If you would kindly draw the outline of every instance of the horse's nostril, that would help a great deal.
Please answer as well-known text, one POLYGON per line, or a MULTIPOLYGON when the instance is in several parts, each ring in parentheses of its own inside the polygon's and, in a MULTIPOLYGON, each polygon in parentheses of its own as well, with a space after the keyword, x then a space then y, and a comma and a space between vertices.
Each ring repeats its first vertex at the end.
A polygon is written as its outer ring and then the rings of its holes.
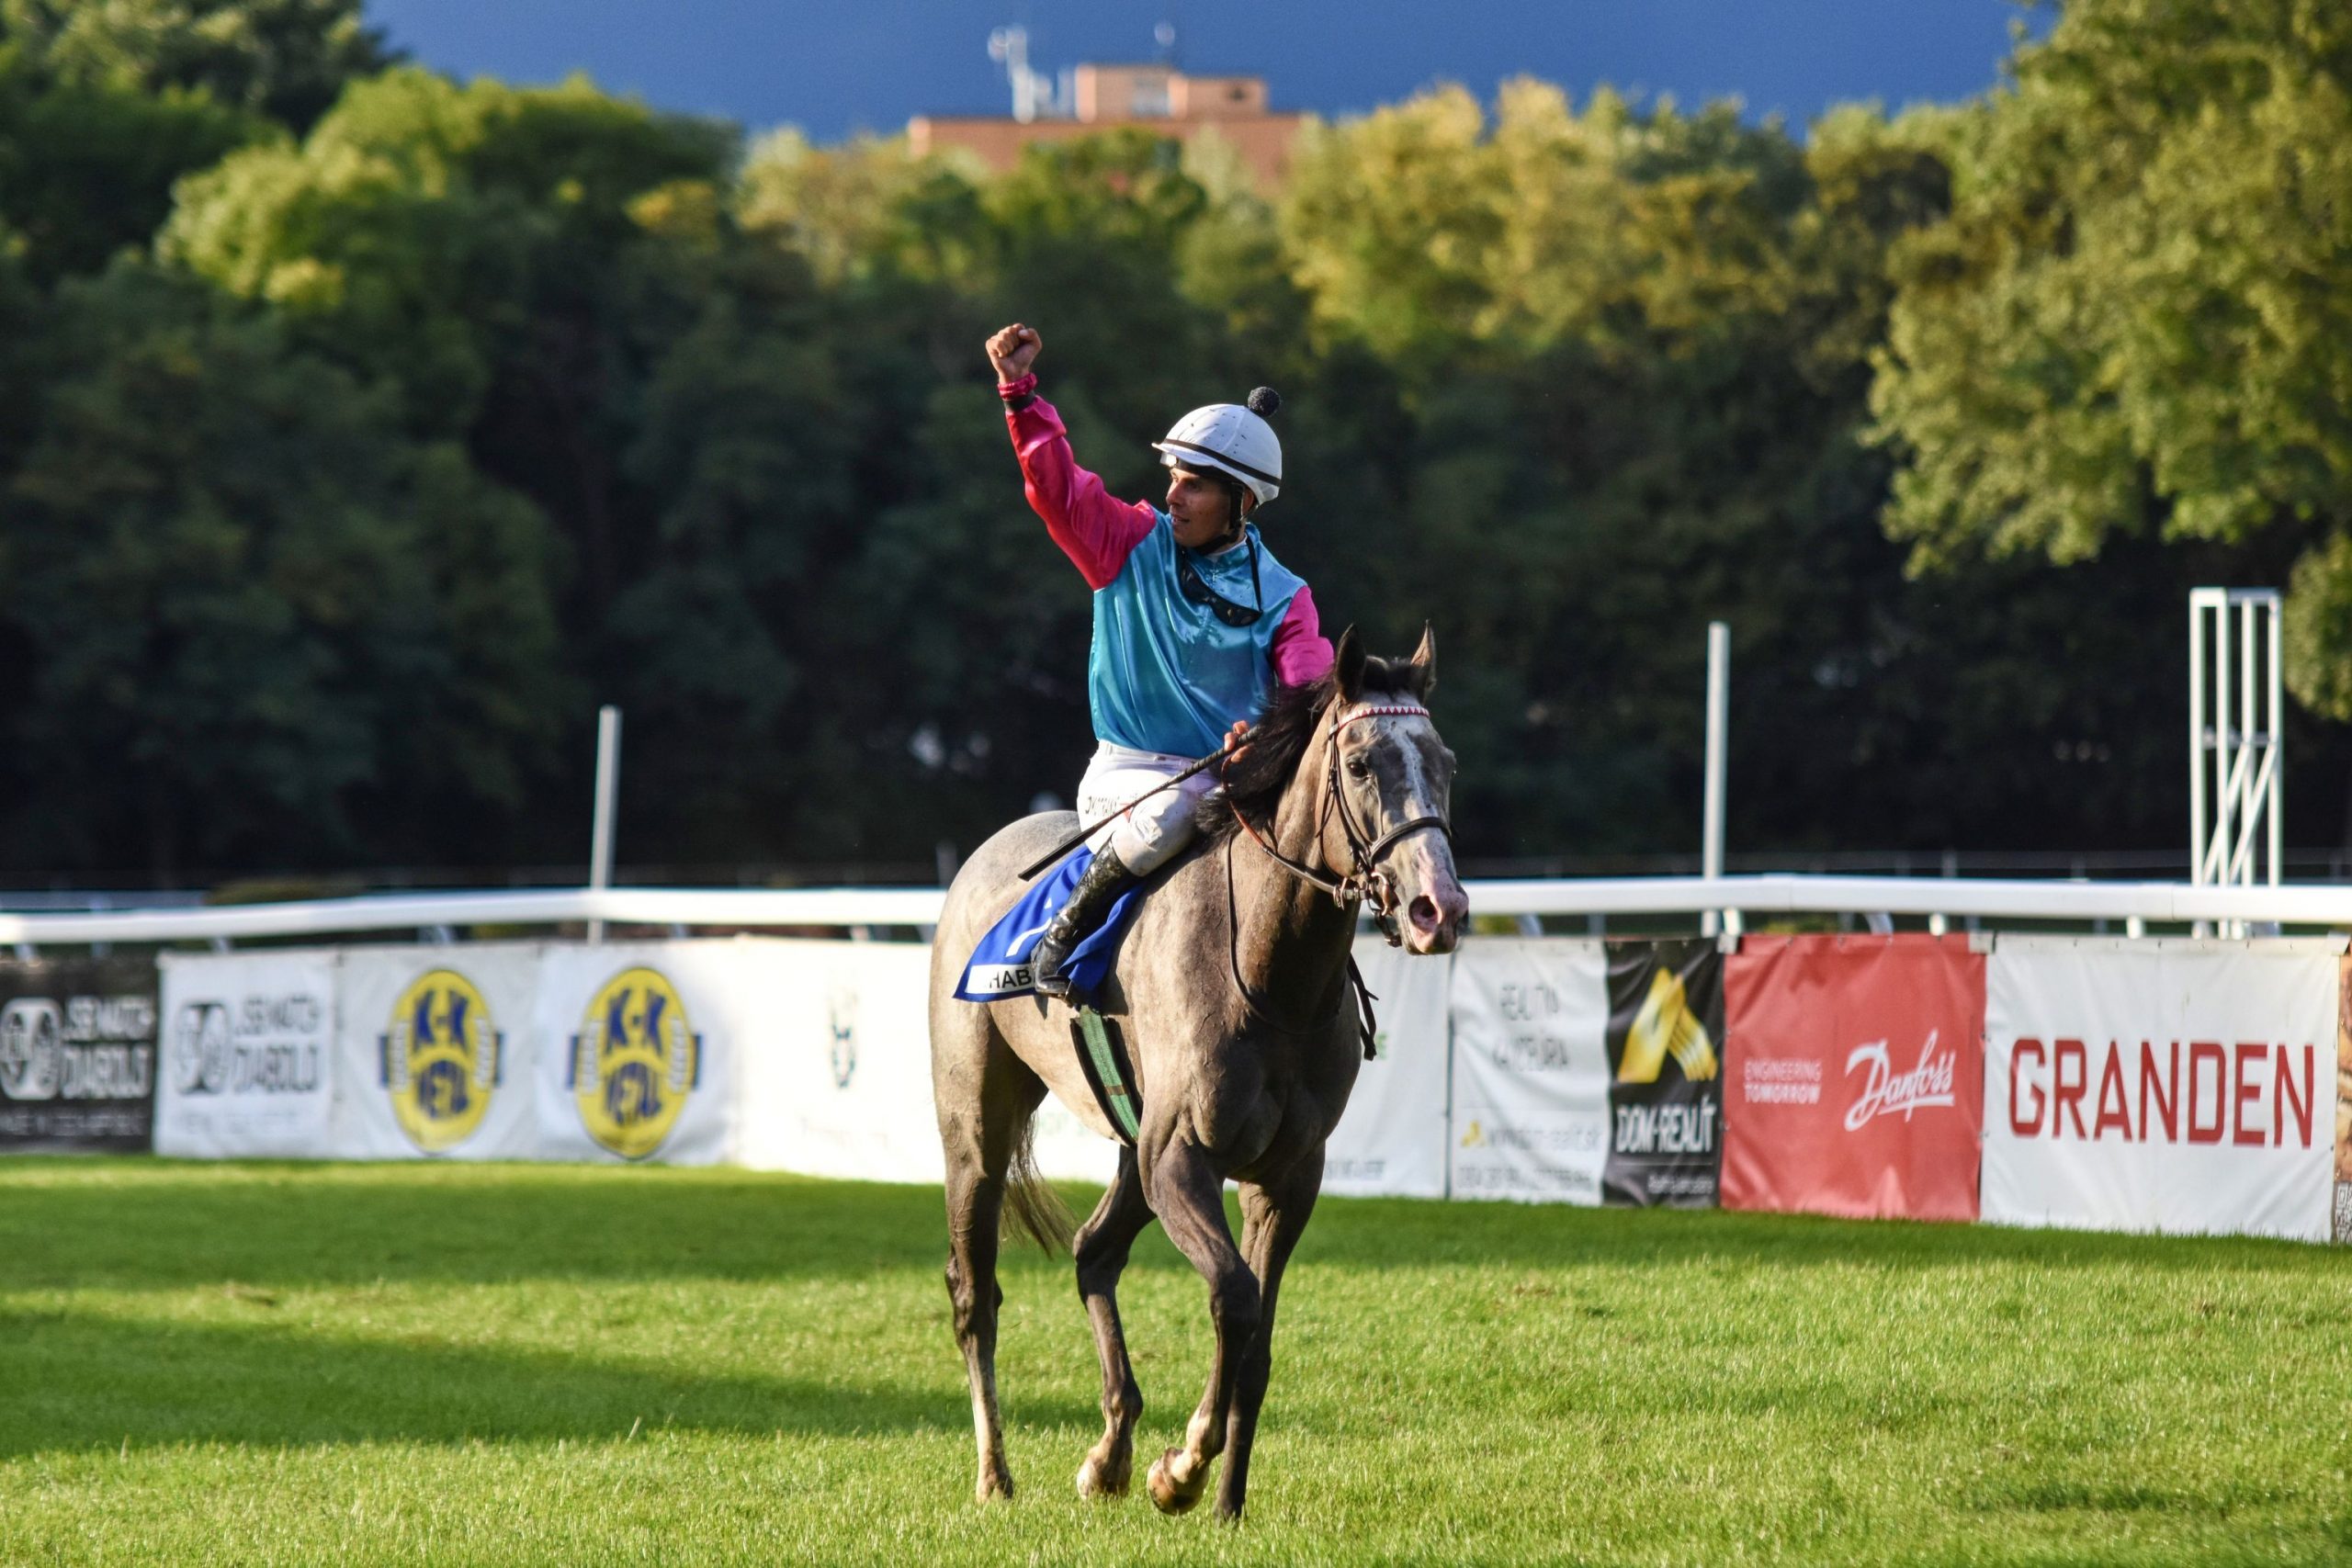
POLYGON ((1415 926, 1425 931, 1437 929, 1441 923, 1442 917, 1435 902, 1426 895, 1415 897, 1409 907, 1409 915, 1415 926))

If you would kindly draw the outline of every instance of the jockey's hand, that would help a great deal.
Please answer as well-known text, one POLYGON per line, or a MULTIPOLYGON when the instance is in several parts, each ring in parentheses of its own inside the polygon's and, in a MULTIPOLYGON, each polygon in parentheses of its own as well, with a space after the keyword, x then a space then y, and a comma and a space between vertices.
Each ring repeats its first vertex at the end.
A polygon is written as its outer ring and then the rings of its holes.
POLYGON ((985 349, 1001 384, 1015 381, 1029 373, 1032 364, 1042 349, 1042 339, 1035 330, 1017 321, 1001 329, 987 341, 985 349))
POLYGON ((1227 763, 1238 760, 1246 750, 1250 726, 1248 722, 1237 720, 1227 732, 1223 747, 1227 763))

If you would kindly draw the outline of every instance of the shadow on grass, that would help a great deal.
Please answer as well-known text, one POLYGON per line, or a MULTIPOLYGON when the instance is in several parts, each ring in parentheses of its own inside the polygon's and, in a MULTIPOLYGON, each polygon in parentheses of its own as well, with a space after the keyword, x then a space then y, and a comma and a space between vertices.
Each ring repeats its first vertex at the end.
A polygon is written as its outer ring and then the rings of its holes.
MULTIPOLYGON (((604 1441, 665 1427, 743 1435, 942 1432, 968 1439, 966 1395, 950 1349, 940 1358, 948 1371, 932 1386, 895 1389, 876 1383, 869 1369, 844 1363, 839 1382, 783 1378, 702 1376, 548 1353, 310 1337, 266 1326, 121 1325, 64 1314, 0 1313, 0 1338, 10 1347, 0 1460, 36 1453, 215 1442, 280 1448, 356 1442, 454 1443, 474 1439, 604 1441)), ((1023 1424, 1090 1425, 1097 1419, 1092 1404, 1032 1393, 1021 1401, 1023 1424)))
MULTIPOLYGON (((11 1183, 7 1176, 37 1168, 0 1160, 0 1286, 9 1290, 167 1290, 225 1280, 288 1286, 390 1282, 492 1283, 523 1280, 716 1280, 750 1282, 856 1278, 907 1269, 934 1273, 945 1261, 945 1227, 939 1190, 928 1187, 820 1181, 740 1171, 526 1166, 195 1166, 133 1160, 38 1168, 38 1179, 11 1183)), ((1301 1247, 1300 1262, 1374 1270, 1470 1265, 1540 1268, 1699 1266, 1766 1269, 1849 1266, 1899 1269, 2002 1263, 2052 1269, 2337 1270, 2345 1259, 2330 1248, 2248 1238, 2188 1238, 1702 1212, 1653 1212, 1395 1200, 1330 1200, 1321 1205, 1301 1247)), ((1070 1265, 1007 1241, 1008 1275, 1064 1274, 1070 1265)), ((1191 1269, 1154 1228, 1134 1256, 1137 1270, 1191 1269)), ((1081 1216, 1097 1193, 1073 1184, 1062 1190, 1081 1216)))
POLYGON ((86 1181, 70 1166, 42 1167, 43 1180, 13 1185, 5 1179, 28 1162, 0 1162, 0 1289, 169 1290, 223 1280, 288 1286, 398 1282, 495 1283, 514 1280, 703 1279, 752 1281, 854 1277, 912 1266, 934 1272, 945 1263, 946 1229, 937 1188, 819 1182, 730 1170, 478 1165, 198 1165, 125 1159, 88 1167, 86 1181))

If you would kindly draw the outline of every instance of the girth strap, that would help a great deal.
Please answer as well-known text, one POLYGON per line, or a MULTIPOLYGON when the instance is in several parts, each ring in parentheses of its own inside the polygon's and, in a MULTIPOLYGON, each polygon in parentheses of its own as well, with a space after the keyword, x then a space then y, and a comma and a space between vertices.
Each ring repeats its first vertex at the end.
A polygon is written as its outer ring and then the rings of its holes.
POLYGON ((1098 1104, 1124 1144, 1134 1147, 1139 1128, 1140 1111, 1139 1097, 1133 1087, 1133 1070, 1116 1025, 1090 1006, 1080 1006, 1070 1027, 1081 1070, 1098 1104))

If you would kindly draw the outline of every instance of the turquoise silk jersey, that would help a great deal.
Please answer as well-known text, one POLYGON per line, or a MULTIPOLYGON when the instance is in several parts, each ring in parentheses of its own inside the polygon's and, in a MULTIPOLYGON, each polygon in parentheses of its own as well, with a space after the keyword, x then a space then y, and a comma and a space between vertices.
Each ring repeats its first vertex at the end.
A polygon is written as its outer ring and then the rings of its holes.
POLYGON ((1180 549, 1170 515, 1147 503, 1111 500, 1098 477, 1077 466, 1057 412, 1035 393, 1035 375, 999 387, 1031 505, 1094 594, 1088 683, 1091 718, 1097 739, 1129 749, 1182 757, 1203 757, 1220 748, 1233 723, 1254 720, 1275 682, 1300 686, 1322 678, 1332 666, 1333 649, 1321 633, 1312 590, 1266 551, 1255 525, 1245 525, 1247 539, 1209 558, 1180 549), (1179 573, 1184 560, 1213 592, 1235 605, 1263 610, 1251 624, 1236 627, 1217 617, 1216 606, 1186 599, 1179 573))
POLYGON ((1194 758, 1218 750, 1233 722, 1254 719, 1273 685, 1275 636, 1304 583, 1268 552, 1253 525, 1244 525, 1250 541, 1206 557, 1181 549, 1167 514, 1163 513, 1128 553, 1115 578, 1094 592, 1089 686, 1092 723, 1097 738, 1132 749, 1194 758), (1187 600, 1179 579, 1179 555, 1185 556, 1205 586, 1233 604, 1264 609, 1254 623, 1238 627, 1219 618, 1214 606, 1187 600), (1251 544, 1256 549, 1256 585, 1252 587, 1251 544))

